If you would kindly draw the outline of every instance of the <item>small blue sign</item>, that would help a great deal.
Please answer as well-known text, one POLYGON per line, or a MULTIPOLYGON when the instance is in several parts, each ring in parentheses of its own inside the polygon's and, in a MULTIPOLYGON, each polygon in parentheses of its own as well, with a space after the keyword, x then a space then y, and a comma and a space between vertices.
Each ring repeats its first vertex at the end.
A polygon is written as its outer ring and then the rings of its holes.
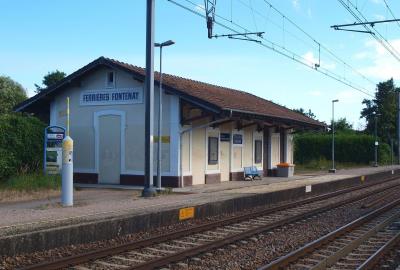
POLYGON ((233 144, 241 144, 239 145, 243 144, 243 135, 241 134, 233 134, 233 139, 232 137, 233 144))
POLYGON ((223 142, 229 142, 230 140, 230 133, 220 133, 220 141, 223 142))

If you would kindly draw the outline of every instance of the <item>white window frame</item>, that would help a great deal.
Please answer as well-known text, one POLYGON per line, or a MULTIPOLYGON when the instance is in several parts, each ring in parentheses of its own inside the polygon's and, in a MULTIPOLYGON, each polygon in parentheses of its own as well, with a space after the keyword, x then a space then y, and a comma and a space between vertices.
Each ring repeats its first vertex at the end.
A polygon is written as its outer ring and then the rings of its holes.
POLYGON ((220 173, 220 164, 221 160, 220 147, 221 147, 220 142, 220 132, 219 128, 215 128, 209 127, 205 129, 205 150, 206 155, 205 156, 205 174, 209 174, 220 173), (208 169, 209 164, 208 163, 208 138, 211 137, 215 137, 215 135, 209 136, 209 132, 210 134, 212 131, 213 133, 217 132, 218 144, 218 163, 216 164, 210 165, 212 166, 216 165, 219 167, 216 169, 208 169))
MULTIPOLYGON (((254 166, 256 165, 255 160, 255 141, 257 140, 261 140, 262 145, 261 146, 261 167, 257 167, 258 170, 263 170, 264 154, 264 145, 263 132, 261 131, 259 132, 256 130, 253 131, 252 149, 252 165, 254 166)), ((257 164, 259 164, 258 162, 257 164)))

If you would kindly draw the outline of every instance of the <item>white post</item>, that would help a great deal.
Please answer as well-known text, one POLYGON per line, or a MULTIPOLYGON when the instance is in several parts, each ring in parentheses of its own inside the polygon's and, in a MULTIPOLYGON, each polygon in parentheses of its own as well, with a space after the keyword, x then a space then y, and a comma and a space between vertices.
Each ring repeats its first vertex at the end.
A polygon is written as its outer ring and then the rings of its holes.
POLYGON ((67 97, 67 135, 64 139, 62 145, 62 157, 63 155, 62 164, 62 195, 61 202, 63 206, 73 206, 73 141, 70 136, 70 124, 69 97, 67 97))

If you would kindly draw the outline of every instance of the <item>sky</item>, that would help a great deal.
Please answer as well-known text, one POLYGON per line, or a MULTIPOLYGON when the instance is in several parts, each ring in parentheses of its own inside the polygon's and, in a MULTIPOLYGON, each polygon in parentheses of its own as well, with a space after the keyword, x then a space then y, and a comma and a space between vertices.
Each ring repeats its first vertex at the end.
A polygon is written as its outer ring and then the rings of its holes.
MULTIPOLYGON (((163 50, 163 72, 249 92, 290 108, 310 109, 322 121, 329 122, 331 118, 331 100, 340 99, 335 105, 335 118, 345 117, 357 129, 362 129, 365 123, 360 117, 363 98, 372 99, 378 82, 394 78, 396 84, 400 86, 400 63, 369 34, 334 30, 329 26, 356 22, 353 16, 336 0, 218 0, 216 8, 216 22, 224 25, 215 25, 213 32, 217 35, 250 32, 264 32, 262 40, 254 36, 263 43, 231 39, 224 37, 208 39, 205 19, 167 0, 156 0, 155 27, 155 42, 161 42, 171 39, 177 43, 163 50), (342 83, 313 69, 315 64, 320 64, 318 70, 340 79, 347 84, 342 83)), ((117 0, 113 1, 97 0, 34 0, 0 0, 1 11, 0 22, 0 75, 9 76, 24 86, 29 96, 34 95, 35 84, 41 84, 44 75, 57 69, 69 74, 101 56, 112 58, 139 66, 145 67, 145 41, 146 5, 144 0, 117 0)), ((368 21, 393 18, 386 6, 384 0, 354 0, 350 1, 368 21)), ((400 23, 376 24, 376 29, 400 56, 400 23)), ((203 0, 173 0, 199 14, 205 14, 203 0)), ((400 1, 386 0, 393 14, 400 17, 400 1)), ((159 51, 155 49, 155 67, 158 71, 159 51)))

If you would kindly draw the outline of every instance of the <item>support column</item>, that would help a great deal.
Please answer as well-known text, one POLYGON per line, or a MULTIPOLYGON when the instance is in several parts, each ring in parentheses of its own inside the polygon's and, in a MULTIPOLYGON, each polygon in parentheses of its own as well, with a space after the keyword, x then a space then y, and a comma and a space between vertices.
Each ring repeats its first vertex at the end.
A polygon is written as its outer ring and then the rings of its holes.
POLYGON ((155 195, 156 191, 153 186, 153 179, 154 175, 153 170, 153 146, 154 112, 154 18, 155 0, 147 0, 146 29, 146 66, 145 89, 145 171, 144 169, 145 177, 145 183, 142 195, 144 197, 150 197, 155 195))

